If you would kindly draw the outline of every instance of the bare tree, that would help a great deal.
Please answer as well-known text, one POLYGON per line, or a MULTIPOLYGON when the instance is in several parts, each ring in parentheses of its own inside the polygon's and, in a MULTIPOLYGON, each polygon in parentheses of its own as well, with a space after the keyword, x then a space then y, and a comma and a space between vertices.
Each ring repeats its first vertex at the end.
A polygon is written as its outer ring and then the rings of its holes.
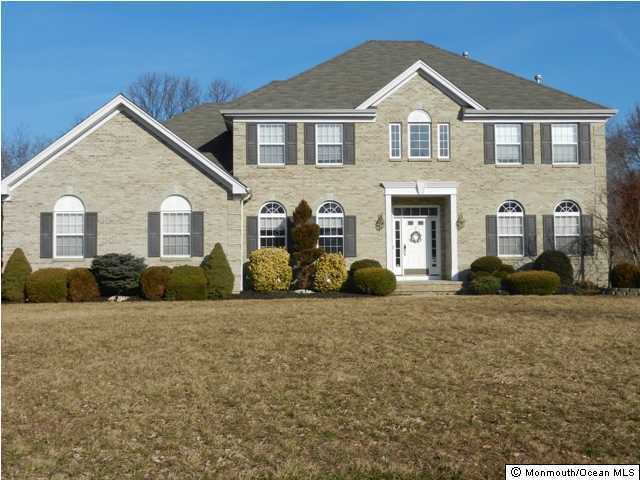
POLYGON ((35 136, 31 134, 26 127, 22 126, 17 128, 8 136, 3 136, 0 156, 2 161, 2 178, 4 178, 36 155, 46 147, 50 143, 50 139, 43 136, 35 136))
POLYGON ((216 104, 220 104, 229 102, 244 94, 244 90, 238 85, 227 80, 221 79, 213 79, 209 85, 207 95, 208 100, 216 104))
POLYGON ((181 77, 173 74, 149 72, 143 74, 128 87, 127 94, 133 101, 159 121, 165 121, 174 116, 184 112, 202 103, 201 89, 197 81, 189 77, 181 77))

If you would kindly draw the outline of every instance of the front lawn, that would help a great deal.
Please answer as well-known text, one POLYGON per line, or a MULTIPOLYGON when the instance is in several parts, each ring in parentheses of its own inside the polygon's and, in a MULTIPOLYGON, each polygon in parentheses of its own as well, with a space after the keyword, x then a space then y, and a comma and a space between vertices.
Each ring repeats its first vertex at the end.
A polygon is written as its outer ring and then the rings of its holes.
POLYGON ((588 297, 425 297, 253 300, 231 300, 223 302, 23 305, 2 305, 2 478, 170 479, 279 477, 286 478, 356 478, 461 479, 504 478, 504 463, 639 463, 640 451, 640 298, 588 297))

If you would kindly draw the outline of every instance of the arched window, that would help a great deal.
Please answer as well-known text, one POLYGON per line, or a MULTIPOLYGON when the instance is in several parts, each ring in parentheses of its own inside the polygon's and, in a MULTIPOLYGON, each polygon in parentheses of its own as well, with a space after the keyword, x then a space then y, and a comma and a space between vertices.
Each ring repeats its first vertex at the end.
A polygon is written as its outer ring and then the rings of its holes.
POLYGON ((408 117, 408 139, 409 159, 423 159, 431 157, 431 119, 428 113, 423 110, 415 110, 408 117))
POLYGON ((555 249, 570 254, 575 255, 580 253, 580 237, 581 233, 580 212, 580 208, 575 202, 568 200, 564 200, 557 205, 554 211, 554 235, 555 249))
POLYGON ((327 201, 318 208, 317 215, 317 222, 320 228, 319 244, 319 248, 329 253, 344 253, 344 211, 340 204, 334 201, 327 201))
POLYGON ((520 256, 524 256, 524 211, 521 205, 517 201, 509 200, 500 205, 497 212, 498 255, 507 257, 520 256))
POLYGON ((54 209, 54 250, 56 258, 82 258, 84 254, 84 218, 85 208, 83 203, 78 197, 72 196, 62 196, 56 203, 54 209))
POLYGON ((271 201, 263 205, 259 213, 259 248, 276 247, 286 247, 287 242, 286 235, 286 224, 287 220, 286 215, 286 210, 280 203, 271 201))
POLYGON ((187 199, 178 195, 171 195, 162 202, 161 209, 161 248, 162 256, 169 257, 189 257, 191 250, 191 205, 187 199))

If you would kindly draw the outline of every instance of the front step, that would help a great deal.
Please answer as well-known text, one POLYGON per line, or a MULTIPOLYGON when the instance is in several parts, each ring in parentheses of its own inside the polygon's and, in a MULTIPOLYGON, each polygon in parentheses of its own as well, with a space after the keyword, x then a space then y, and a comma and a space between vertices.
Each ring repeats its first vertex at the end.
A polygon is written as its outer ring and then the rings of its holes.
POLYGON ((396 291, 392 294, 405 296, 410 295, 455 295, 462 287, 462 282, 457 281, 435 280, 428 280, 424 281, 398 281, 396 291))

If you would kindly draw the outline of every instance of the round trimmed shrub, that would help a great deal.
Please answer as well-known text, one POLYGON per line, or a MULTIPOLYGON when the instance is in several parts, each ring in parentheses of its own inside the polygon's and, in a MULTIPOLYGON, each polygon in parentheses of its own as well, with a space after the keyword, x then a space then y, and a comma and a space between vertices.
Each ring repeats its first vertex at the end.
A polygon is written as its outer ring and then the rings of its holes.
POLYGON ((91 269, 95 277, 101 292, 104 296, 121 295, 134 295, 138 293, 140 284, 140 277, 145 268, 144 259, 128 254, 121 254, 111 253, 94 258, 91 269))
POLYGON ((471 271, 469 274, 469 280, 471 281, 482 278, 486 277, 493 276, 493 273, 488 272, 481 270, 477 270, 479 271, 471 271))
POLYGON ((76 268, 68 271, 67 278, 68 300, 72 302, 80 302, 93 301, 97 300, 100 294, 95 277, 88 268, 76 268))
POLYGON ((640 288, 640 267, 637 266, 630 263, 622 263, 614 266, 611 272, 611 283, 614 288, 640 288))
POLYGON ((186 300, 205 300, 207 296, 207 290, 206 292, 207 282, 206 277, 202 268, 196 266, 182 265, 172 269, 167 286, 166 295, 166 300, 175 300, 179 301, 186 300))
POLYGON ((314 289, 321 292, 325 292, 338 291, 342 288, 348 277, 345 259, 341 254, 335 253, 322 255, 316 263, 316 268, 314 282, 314 289))
POLYGON ((502 261, 498 257, 494 256, 485 256, 477 259, 471 264, 470 268, 472 272, 484 271, 492 274, 500 269, 503 265, 502 261))
POLYGON ((549 295, 556 292, 561 283, 559 275, 555 272, 536 270, 531 271, 517 272, 508 276, 504 281, 504 283, 508 291, 513 294, 530 295, 549 295))
POLYGON ((571 261, 567 255, 563 252, 555 250, 548 250, 541 253, 534 262, 533 269, 541 271, 548 271, 555 272, 560 278, 562 286, 569 286, 574 284, 574 273, 571 261))
POLYGON ((249 274, 253 288, 258 292, 285 291, 289 289, 292 279, 292 269, 289 263, 290 255, 284 248, 264 248, 253 251, 249 257, 249 274))
POLYGON ((162 300, 166 293, 172 269, 167 266, 153 266, 145 269, 141 276, 141 288, 144 296, 147 300, 156 301, 162 300))
POLYGON ((207 297, 210 299, 222 299, 230 296, 233 290, 234 282, 235 278, 223 249, 219 243, 216 243, 210 254, 204 258, 201 265, 207 279, 207 297))
POLYGON ((27 280, 32 271, 31 267, 22 249, 16 248, 9 258, 2 275, 2 300, 8 302, 24 302, 25 298, 25 288, 27 280))
POLYGON ((515 268, 511 265, 507 264, 503 264, 499 270, 495 272, 494 272, 493 276, 502 280, 503 280, 508 276, 511 274, 515 273, 515 268))
POLYGON ((490 275, 486 275, 475 279, 471 282, 469 286, 471 293, 479 295, 490 295, 497 294, 500 289, 502 283, 501 279, 490 275))
POLYGON ((354 283, 354 273, 358 270, 364 268, 383 268, 381 264, 377 260, 371 259, 360 259, 362 260, 357 260, 351 263, 348 273, 348 278, 343 287, 346 291, 359 293, 359 292, 354 283))
POLYGON ((396 288, 396 277, 392 272, 384 268, 372 267, 358 269, 354 273, 354 283, 356 288, 362 293, 381 296, 385 296, 391 294, 396 288))
POLYGON ((29 302, 36 303, 58 303, 67 301, 67 270, 62 268, 45 268, 34 272, 30 275, 26 283, 26 292, 29 302))

